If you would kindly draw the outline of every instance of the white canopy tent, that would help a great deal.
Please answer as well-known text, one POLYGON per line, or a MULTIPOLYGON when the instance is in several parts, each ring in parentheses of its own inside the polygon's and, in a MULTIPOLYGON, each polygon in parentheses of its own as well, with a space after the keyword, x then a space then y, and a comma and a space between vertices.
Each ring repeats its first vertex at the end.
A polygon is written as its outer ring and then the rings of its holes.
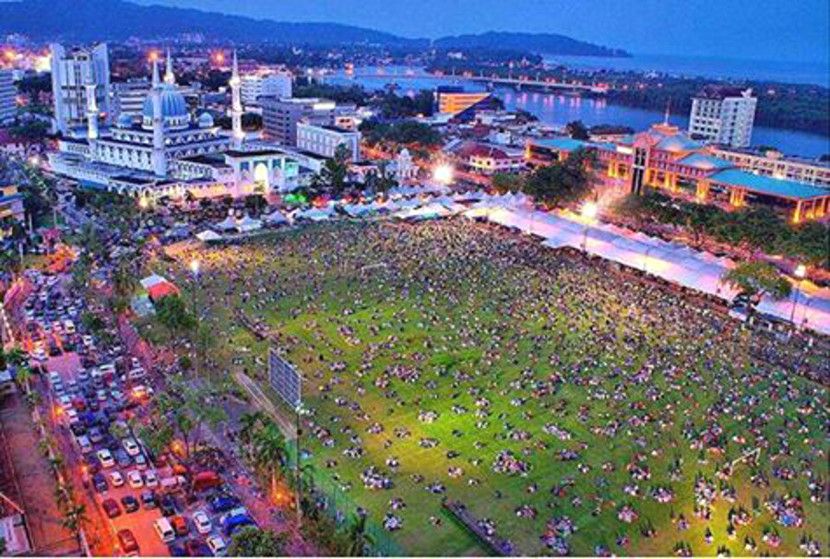
POLYGON ((230 231, 236 229, 237 221, 232 215, 228 215, 224 220, 216 225, 216 228, 223 231, 230 231))
POLYGON ((200 241, 205 242, 209 242, 221 240, 222 236, 213 231, 209 229, 196 234, 196 238, 200 241))
POLYGON ((273 225, 278 225, 285 224, 289 223, 289 219, 278 210, 276 208, 273 212, 264 216, 263 219, 266 223, 273 225))
POLYGON ((262 221, 258 219, 254 219, 247 215, 242 218, 236 222, 236 228, 240 233, 250 232, 258 230, 262 228, 262 221))
MULTIPOLYGON (((523 209, 510 209, 478 204, 464 214, 473 217, 483 217, 493 222, 544 238, 546 246, 557 248, 568 246, 624 265, 698 291, 730 301, 738 294, 735 289, 721 282, 724 273, 736 265, 730 259, 694 250, 682 244, 672 243, 611 225, 583 222, 565 216, 523 209)), ((766 295, 757 307, 759 311, 785 320, 793 316, 795 324, 830 335, 830 289, 820 289, 813 286, 800 286, 789 300, 776 301, 766 295)))

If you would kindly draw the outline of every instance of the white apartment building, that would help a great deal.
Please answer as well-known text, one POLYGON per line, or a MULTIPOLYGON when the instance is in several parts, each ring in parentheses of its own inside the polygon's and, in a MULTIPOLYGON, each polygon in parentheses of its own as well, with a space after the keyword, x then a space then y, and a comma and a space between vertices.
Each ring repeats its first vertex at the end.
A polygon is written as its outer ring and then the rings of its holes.
POLYGON ((328 158, 334 157, 337 148, 341 145, 345 145, 348 149, 350 156, 350 161, 354 162, 360 159, 360 144, 361 136, 360 132, 346 130, 335 126, 325 125, 318 125, 301 122, 297 124, 297 148, 328 158))
POLYGON ((87 85, 94 85, 96 102, 99 113, 108 123, 111 115, 109 97, 110 90, 109 67, 107 45, 103 43, 89 48, 73 48, 68 50, 60 44, 54 43, 50 46, 51 54, 51 70, 55 125, 56 129, 65 134, 77 128, 86 128, 87 96, 87 85))
POLYGON ((708 85, 693 98, 690 116, 689 131, 693 138, 700 138, 709 143, 715 143, 737 148, 746 147, 750 145, 757 101, 752 95, 752 88, 744 89, 728 86, 708 85))
POLYGON ((14 84, 13 74, 13 70, 0 70, 0 124, 13 120, 16 114, 16 88, 14 84))
POLYGON ((290 74, 286 73, 261 74, 255 73, 241 76, 241 89, 242 101, 246 106, 259 105, 258 97, 265 96, 280 98, 288 98, 292 97, 292 79, 290 74))

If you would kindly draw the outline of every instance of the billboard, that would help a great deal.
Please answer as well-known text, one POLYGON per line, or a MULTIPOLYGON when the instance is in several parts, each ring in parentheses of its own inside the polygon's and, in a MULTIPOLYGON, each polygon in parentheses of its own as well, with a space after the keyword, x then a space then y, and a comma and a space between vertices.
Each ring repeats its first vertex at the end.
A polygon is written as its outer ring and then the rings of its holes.
POLYGON ((274 348, 270 348, 269 353, 268 366, 269 382, 271 386, 283 401, 289 405, 292 409, 296 409, 301 403, 301 398, 302 380, 300 375, 291 363, 282 358, 274 348))

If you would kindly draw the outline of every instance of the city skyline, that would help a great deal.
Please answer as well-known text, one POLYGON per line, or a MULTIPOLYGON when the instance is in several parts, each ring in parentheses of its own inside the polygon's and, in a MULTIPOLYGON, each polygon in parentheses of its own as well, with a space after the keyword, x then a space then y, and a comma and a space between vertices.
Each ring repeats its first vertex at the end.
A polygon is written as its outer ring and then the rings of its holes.
POLYGON ((242 0, 230 6, 217 0, 138 0, 143 5, 161 4, 280 21, 308 22, 315 21, 355 25, 414 38, 437 38, 443 36, 494 31, 519 31, 535 33, 557 33, 607 46, 629 50, 633 53, 824 63, 829 60, 830 4, 821 0, 810 0, 785 5, 777 2, 754 2, 747 0, 731 0, 714 5, 704 2, 656 2, 649 0, 636 4, 636 17, 631 17, 633 5, 609 0, 594 1, 590 7, 561 0, 540 3, 532 0, 518 0, 507 6, 500 2, 460 0, 449 5, 441 0, 425 0, 418 5, 418 11, 426 17, 412 17, 409 4, 396 1, 366 0, 359 2, 351 0, 307 2, 288 0, 276 4, 242 0), (663 34, 654 31, 661 26, 665 28, 663 34))

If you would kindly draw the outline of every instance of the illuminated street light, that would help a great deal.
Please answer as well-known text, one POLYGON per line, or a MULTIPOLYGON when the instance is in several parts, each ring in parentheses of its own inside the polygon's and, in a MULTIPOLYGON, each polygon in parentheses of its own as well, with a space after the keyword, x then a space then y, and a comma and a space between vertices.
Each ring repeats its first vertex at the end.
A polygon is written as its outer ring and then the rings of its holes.
POLYGON ((583 218, 590 220, 596 219, 598 212, 598 205, 594 202, 586 202, 583 206, 581 210, 581 214, 583 218))
POLYGON ((191 261, 189 266, 192 273, 196 276, 198 276, 200 269, 200 264, 199 260, 195 259, 191 261))
POLYGON ((793 300, 790 318, 790 322, 795 326, 795 312, 799 296, 799 290, 802 281, 806 275, 806 267, 804 264, 800 264, 794 269, 793 276, 797 279, 794 283, 793 296, 793 300))
POLYGON ((141 210, 146 210, 149 206, 149 200, 145 197, 143 196, 139 198, 139 206, 141 210))
POLYGON ((452 183, 454 179, 454 168, 450 164, 442 163, 435 167, 433 171, 433 180, 438 183, 444 185, 448 185, 452 183))

